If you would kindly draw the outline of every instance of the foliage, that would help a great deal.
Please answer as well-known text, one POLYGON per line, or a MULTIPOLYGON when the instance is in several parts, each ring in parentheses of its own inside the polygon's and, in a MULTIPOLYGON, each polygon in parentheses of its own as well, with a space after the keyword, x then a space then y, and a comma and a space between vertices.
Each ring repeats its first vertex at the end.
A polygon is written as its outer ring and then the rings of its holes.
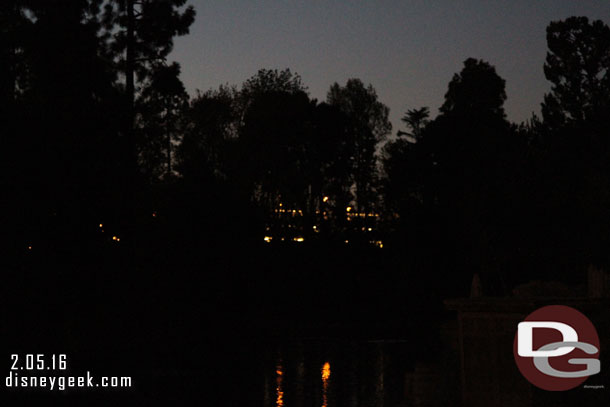
POLYGON ((552 84, 550 93, 545 95, 542 111, 546 125, 555 129, 565 125, 580 125, 587 121, 597 121, 609 116, 610 108, 610 28, 599 20, 591 22, 585 17, 572 17, 562 21, 552 22, 547 29, 547 41, 549 50, 544 67, 545 76, 552 84))
POLYGON ((350 165, 355 189, 355 200, 358 210, 365 211, 371 210, 377 202, 375 191, 377 180, 377 162, 376 147, 391 131, 392 126, 388 119, 389 109, 379 101, 375 90, 371 85, 365 86, 360 79, 349 79, 344 87, 336 83, 331 86, 327 96, 327 103, 338 108, 348 118, 350 136, 353 147, 353 154, 350 165))

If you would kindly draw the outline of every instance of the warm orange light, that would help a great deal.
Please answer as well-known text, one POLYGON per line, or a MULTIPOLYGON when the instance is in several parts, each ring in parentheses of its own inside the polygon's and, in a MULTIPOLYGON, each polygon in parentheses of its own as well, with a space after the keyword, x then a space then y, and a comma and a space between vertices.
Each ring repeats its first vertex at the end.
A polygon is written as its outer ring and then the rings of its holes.
POLYGON ((264 239, 265 242, 269 243, 271 242, 273 238, 270 236, 265 236, 264 239))
POLYGON ((384 247, 383 242, 384 241, 378 240, 372 240, 374 241, 370 241, 370 243, 381 249, 384 247))
POLYGON ((103 226, 102 222, 101 224, 100 222, 99 227, 102 228, 103 226))
POLYGON ((276 407, 281 407, 284 405, 283 398, 284 394, 283 389, 283 370, 282 366, 278 364, 276 368, 276 372, 277 376, 276 381, 277 386, 276 389, 277 394, 276 403, 276 407))
POLYGON ((114 235, 112 238, 113 241, 116 241, 117 239, 116 235, 115 237, 114 235))
POLYGON ((330 363, 329 362, 325 362, 321 370, 322 374, 322 379, 325 383, 326 382, 329 380, 331 373, 330 363))
POLYGON ((292 241, 299 242, 304 242, 304 238, 302 237, 296 237, 292 239, 294 240, 292 241))
POLYGON ((352 207, 348 206, 346 209, 347 212, 350 212, 352 209, 352 207))
POLYGON ((323 396, 322 407, 327 407, 328 405, 328 393, 329 381, 331 373, 330 364, 329 362, 325 362, 321 370, 323 387, 323 396))
POLYGON ((32 246, 30 246, 32 245, 28 246, 28 250, 32 250, 32 246))
POLYGON ((328 196, 324 196, 323 198, 323 202, 327 202, 329 199, 329 197, 328 196))

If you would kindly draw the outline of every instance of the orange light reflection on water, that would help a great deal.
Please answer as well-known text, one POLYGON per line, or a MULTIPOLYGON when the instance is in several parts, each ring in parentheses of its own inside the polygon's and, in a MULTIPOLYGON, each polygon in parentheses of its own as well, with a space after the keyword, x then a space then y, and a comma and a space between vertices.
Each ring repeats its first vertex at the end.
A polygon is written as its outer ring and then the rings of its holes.
POLYGON ((322 407, 328 407, 328 391, 329 383, 331 372, 330 364, 329 362, 325 362, 321 370, 322 381, 323 387, 323 398, 322 407))
POLYGON ((276 394, 277 392, 276 405, 278 407, 282 407, 284 406, 284 402, 283 397, 284 397, 283 386, 283 368, 281 364, 276 365, 276 376, 277 374, 276 383, 276 394))

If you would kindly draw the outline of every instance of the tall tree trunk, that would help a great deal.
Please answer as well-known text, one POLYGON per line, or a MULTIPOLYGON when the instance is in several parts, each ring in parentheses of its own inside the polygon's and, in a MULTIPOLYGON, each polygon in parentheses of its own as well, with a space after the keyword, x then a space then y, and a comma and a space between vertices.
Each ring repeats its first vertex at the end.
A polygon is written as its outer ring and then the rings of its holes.
POLYGON ((16 48, 15 40, 20 18, 20 9, 16 2, 13 2, 6 6, 7 19, 12 22, 4 34, 2 40, 7 41, 0 45, 1 57, 3 61, 0 66, 0 79, 2 82, 0 85, 0 105, 4 111, 13 104, 15 99, 16 81, 16 48))
POLYGON ((137 161, 135 145, 134 123, 135 119, 135 31, 135 0, 127 0, 127 36, 126 59, 125 76, 126 74, 126 82, 127 110, 127 133, 129 149, 129 159, 134 170, 137 168, 137 161))
POLYGON ((166 137, 167 147, 167 176, 168 180, 172 174, 171 151, 172 152, 171 136, 170 123, 170 107, 166 105, 165 124, 166 137))
POLYGON ((127 242, 133 247, 135 236, 135 226, 136 210, 135 206, 136 198, 136 185, 138 177, 138 162, 135 135, 135 50, 136 46, 135 39, 135 0, 127 0, 127 39, 125 69, 126 111, 125 136, 126 138, 126 153, 127 157, 125 182, 123 211, 125 218, 123 222, 128 237, 127 242))

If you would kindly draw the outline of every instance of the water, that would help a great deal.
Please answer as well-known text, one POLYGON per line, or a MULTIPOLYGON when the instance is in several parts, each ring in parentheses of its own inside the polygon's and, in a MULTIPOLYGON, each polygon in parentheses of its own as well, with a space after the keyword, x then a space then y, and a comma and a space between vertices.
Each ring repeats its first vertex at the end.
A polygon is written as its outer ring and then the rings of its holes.
POLYGON ((405 399, 405 374, 411 367, 408 344, 403 341, 355 341, 314 338, 285 341, 267 349, 262 359, 262 406, 267 407, 277 407, 292 406, 298 407, 371 406, 380 407, 397 405, 405 399))

